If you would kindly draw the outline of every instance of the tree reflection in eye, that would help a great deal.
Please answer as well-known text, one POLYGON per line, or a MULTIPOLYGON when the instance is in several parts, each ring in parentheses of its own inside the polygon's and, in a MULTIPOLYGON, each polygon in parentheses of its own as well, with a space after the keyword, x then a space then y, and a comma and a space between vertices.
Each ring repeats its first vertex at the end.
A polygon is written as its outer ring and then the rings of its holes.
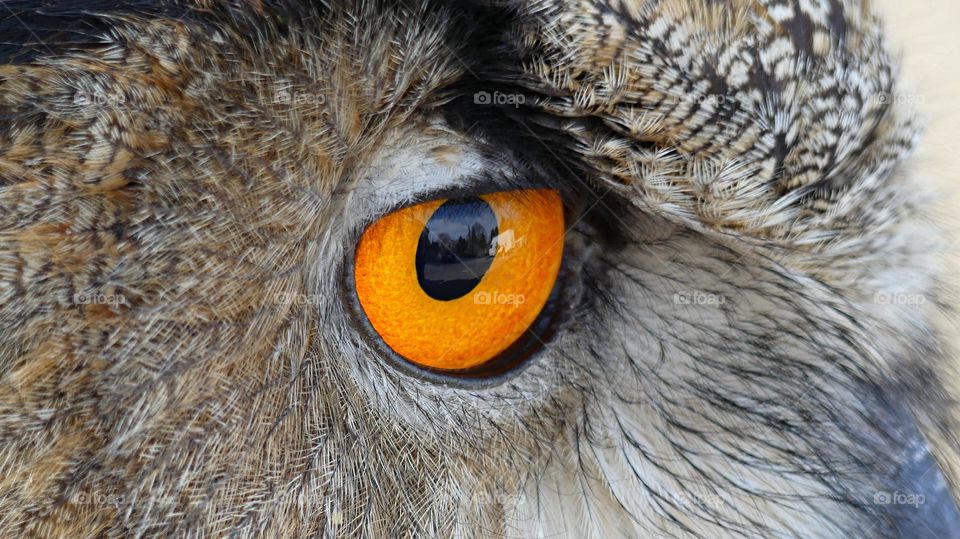
POLYGON ((477 197, 449 200, 439 207, 431 216, 420 235, 416 254, 416 269, 418 283, 425 293, 436 300, 448 301, 463 297, 477 286, 491 265, 496 254, 496 237, 498 233, 498 223, 495 213, 487 202, 477 197))

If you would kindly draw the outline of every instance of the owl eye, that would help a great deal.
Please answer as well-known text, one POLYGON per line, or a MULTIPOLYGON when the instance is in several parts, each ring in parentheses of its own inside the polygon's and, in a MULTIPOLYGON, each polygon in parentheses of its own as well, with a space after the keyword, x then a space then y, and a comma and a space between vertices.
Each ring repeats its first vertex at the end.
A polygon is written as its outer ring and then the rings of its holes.
POLYGON ((356 249, 353 272, 357 297, 368 322, 386 345, 410 365, 432 372, 471 376, 486 376, 509 371, 538 347, 540 335, 548 324, 563 252, 564 212, 560 196, 553 190, 533 189, 492 193, 468 198, 433 200, 392 212, 370 225, 362 235, 356 249))

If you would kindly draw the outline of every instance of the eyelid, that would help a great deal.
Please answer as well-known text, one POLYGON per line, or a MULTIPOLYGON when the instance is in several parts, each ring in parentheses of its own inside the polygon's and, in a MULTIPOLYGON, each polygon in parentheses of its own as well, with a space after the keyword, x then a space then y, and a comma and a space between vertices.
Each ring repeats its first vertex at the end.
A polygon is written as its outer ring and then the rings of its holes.
POLYGON ((442 199, 457 199, 484 195, 499 192, 532 189, 555 188, 548 185, 531 180, 517 179, 498 179, 483 177, 464 178, 462 183, 449 185, 416 194, 414 197, 390 209, 386 213, 425 202, 442 199))
POLYGON ((431 200, 461 198, 497 192, 527 189, 552 189, 558 192, 566 208, 573 210, 582 209, 584 200, 595 200, 597 195, 585 196, 586 184, 571 179, 573 172, 568 169, 550 173, 547 163, 526 160, 510 149, 498 149, 491 144, 469 139, 466 135, 434 130, 428 135, 423 132, 406 133, 401 141, 385 145, 380 153, 353 175, 354 179, 336 194, 346 197, 350 228, 358 233, 378 219, 394 211, 431 200))
POLYGON ((374 212, 367 214, 360 225, 360 231, 384 216, 401 209, 434 200, 465 198, 499 192, 532 189, 552 189, 558 191, 565 208, 574 209, 579 207, 577 192, 553 182, 523 177, 496 177, 491 174, 485 174, 460 178, 456 181, 427 190, 410 194, 403 198, 378 208, 374 212))

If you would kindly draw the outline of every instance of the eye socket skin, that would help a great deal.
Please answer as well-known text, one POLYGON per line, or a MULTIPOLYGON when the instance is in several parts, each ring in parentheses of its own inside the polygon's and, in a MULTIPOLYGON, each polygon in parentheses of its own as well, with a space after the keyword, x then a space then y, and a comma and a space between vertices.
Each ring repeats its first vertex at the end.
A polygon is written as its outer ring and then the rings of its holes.
POLYGON ((463 199, 429 201, 395 211, 375 222, 363 232, 356 249, 353 272, 357 299, 372 328, 395 353, 412 364, 434 371, 452 372, 480 369, 495 362, 501 369, 516 351, 530 351, 522 342, 550 300, 560 271, 564 241, 564 208, 558 192, 546 188, 492 193, 463 199))

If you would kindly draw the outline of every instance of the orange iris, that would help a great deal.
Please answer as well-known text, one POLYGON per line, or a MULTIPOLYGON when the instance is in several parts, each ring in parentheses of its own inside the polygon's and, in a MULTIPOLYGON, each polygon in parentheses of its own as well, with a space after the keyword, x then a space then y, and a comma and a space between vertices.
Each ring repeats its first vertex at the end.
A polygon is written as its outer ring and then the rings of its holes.
POLYGON ((467 199, 434 200, 392 212, 368 227, 357 245, 354 270, 355 286, 360 304, 374 329, 391 349, 409 361, 432 369, 461 370, 480 366, 507 350, 531 327, 551 295, 561 264, 564 229, 563 204, 554 190, 539 189, 493 193, 467 199))

